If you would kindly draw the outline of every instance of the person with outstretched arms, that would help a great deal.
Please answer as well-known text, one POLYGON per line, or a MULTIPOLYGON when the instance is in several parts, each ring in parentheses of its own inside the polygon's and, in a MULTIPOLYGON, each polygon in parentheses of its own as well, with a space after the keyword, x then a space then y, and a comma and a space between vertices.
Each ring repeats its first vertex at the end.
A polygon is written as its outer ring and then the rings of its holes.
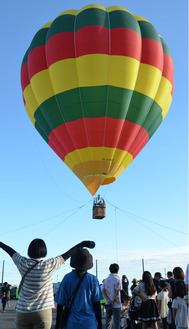
POLYGON ((53 284, 52 277, 54 272, 59 269, 64 262, 73 255, 78 248, 94 248, 96 244, 92 241, 84 241, 76 245, 64 253, 56 257, 48 259, 44 259, 47 254, 47 248, 45 242, 41 239, 33 239, 29 245, 28 250, 28 254, 29 258, 22 256, 12 248, 0 241, 0 246, 4 251, 8 253, 17 267, 22 277, 19 289, 19 295, 16 307, 16 329, 50 329, 52 322, 52 308, 54 307, 53 284))

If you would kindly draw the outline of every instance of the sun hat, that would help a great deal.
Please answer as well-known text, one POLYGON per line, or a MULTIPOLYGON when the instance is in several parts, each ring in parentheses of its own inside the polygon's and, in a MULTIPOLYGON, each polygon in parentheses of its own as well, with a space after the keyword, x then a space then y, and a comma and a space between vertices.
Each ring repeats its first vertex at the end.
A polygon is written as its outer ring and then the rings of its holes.
POLYGON ((87 249, 81 248, 79 248, 71 257, 70 262, 70 266, 76 269, 77 270, 85 271, 91 269, 93 266, 93 258, 92 256, 87 249))

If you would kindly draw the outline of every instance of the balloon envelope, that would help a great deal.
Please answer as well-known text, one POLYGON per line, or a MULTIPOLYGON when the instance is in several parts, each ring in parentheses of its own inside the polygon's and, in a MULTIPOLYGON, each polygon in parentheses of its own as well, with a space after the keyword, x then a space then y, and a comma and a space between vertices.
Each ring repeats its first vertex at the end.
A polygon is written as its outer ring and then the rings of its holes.
POLYGON ((79 10, 69 10, 62 13, 53 21, 45 25, 36 33, 23 59, 21 71, 21 81, 25 106, 27 112, 34 126, 49 145, 64 162, 78 177, 93 196, 100 186, 114 182, 148 142, 166 115, 171 104, 173 92, 173 61, 168 46, 150 22, 142 17, 134 15, 124 8, 116 6, 105 8, 99 5, 89 5, 79 10))

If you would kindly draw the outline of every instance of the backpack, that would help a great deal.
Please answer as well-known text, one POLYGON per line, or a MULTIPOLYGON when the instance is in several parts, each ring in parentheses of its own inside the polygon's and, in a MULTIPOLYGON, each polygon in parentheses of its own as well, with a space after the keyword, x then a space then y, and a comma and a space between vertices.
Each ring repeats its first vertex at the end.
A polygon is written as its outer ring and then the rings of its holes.
POLYGON ((142 301, 140 297, 136 296, 134 296, 131 301, 131 303, 129 312, 129 316, 131 320, 138 320, 139 312, 140 314, 140 309, 142 301))

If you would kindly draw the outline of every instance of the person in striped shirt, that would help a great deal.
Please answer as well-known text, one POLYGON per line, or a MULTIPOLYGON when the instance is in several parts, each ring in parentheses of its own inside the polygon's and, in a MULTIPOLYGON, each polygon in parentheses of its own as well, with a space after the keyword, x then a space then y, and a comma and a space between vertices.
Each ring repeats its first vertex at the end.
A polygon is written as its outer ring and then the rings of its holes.
POLYGON ((94 248, 95 244, 93 241, 84 241, 76 245, 61 255, 50 259, 45 259, 47 252, 47 248, 44 241, 40 239, 34 239, 30 244, 28 248, 28 258, 22 256, 12 248, 1 242, 0 243, 0 247, 11 256, 21 275, 24 279, 19 294, 19 296, 16 307, 16 329, 50 329, 52 322, 52 308, 54 307, 53 288, 52 276, 55 271, 59 269, 64 262, 79 248, 85 247, 90 248, 94 248))

